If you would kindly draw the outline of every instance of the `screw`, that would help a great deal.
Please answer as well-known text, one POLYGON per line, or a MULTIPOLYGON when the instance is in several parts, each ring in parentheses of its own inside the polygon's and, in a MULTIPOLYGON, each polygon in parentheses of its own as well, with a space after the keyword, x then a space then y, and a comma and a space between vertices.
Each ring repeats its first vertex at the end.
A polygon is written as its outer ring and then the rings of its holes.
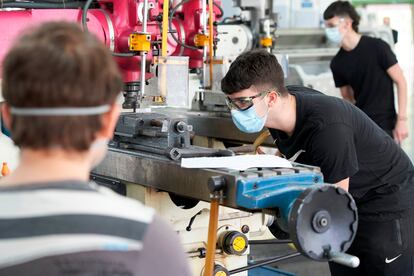
POLYGON ((243 225, 241 228, 242 233, 247 234, 250 230, 248 225, 243 225))

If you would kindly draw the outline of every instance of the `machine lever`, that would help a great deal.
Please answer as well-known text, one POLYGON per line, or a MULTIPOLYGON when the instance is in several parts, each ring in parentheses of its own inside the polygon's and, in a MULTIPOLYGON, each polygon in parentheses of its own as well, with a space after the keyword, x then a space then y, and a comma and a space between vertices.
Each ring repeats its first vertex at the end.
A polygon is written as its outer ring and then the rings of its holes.
POLYGON ((277 244, 286 244, 293 243, 293 241, 292 240, 284 239, 285 240, 277 239, 270 239, 266 240, 249 240, 249 245, 260 245, 277 244))
POLYGON ((177 148, 175 147, 167 150, 166 152, 166 156, 173 160, 177 161, 183 158, 205 157, 232 156, 236 155, 232 151, 225 149, 218 149, 204 148, 193 146, 189 148, 177 148))
POLYGON ((199 211, 199 212, 195 214, 195 215, 191 217, 188 225, 186 228, 186 231, 191 231, 192 229, 192 224, 193 224, 196 217, 202 213, 202 211, 199 211))
POLYGON ((337 252, 330 252, 329 255, 329 260, 333 262, 335 262, 342 265, 354 268, 358 267, 360 263, 360 259, 357 257, 349 254, 337 252))
POLYGON ((295 253, 290 253, 286 255, 281 256, 271 257, 267 259, 247 265, 247 266, 236 269, 229 271, 229 273, 230 275, 237 274, 241 272, 253 269, 257 267, 259 267, 272 264, 285 260, 293 258, 301 255, 301 253, 299 252, 293 252, 295 253))

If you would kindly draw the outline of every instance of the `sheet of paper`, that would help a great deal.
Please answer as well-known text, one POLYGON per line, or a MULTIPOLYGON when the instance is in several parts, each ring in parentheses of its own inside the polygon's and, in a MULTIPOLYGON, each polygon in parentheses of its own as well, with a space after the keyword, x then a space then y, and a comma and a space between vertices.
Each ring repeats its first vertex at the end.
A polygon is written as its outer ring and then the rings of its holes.
POLYGON ((207 157, 187 158, 183 158, 181 162, 181 166, 185 168, 225 168, 237 170, 245 170, 249 168, 254 168, 258 167, 263 168, 291 168, 292 166, 291 162, 283 158, 272 155, 238 155, 240 156, 222 157, 207 157))

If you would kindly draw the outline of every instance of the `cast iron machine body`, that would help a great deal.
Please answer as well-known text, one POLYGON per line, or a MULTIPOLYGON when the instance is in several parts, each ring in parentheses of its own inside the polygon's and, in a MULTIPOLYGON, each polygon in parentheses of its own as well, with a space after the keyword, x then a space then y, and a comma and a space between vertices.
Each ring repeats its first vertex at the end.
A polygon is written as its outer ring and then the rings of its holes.
POLYGON ((219 192, 221 199, 220 205, 252 213, 264 213, 274 218, 267 225, 275 236, 280 239, 291 239, 300 253, 314 260, 327 261, 336 258, 341 262, 351 266, 358 265, 354 256, 342 255, 350 246, 355 236, 357 228, 357 212, 355 203, 350 195, 340 188, 324 183, 322 175, 317 167, 293 164, 293 168, 253 168, 243 171, 224 169, 187 169, 180 166, 180 159, 184 157, 211 156, 230 156, 235 154, 228 150, 218 150, 192 146, 190 142, 192 127, 181 117, 171 117, 161 114, 142 114, 132 113, 123 116, 117 126, 114 139, 107 157, 93 172, 94 180, 112 179, 118 183, 137 184, 173 195, 198 201, 210 201, 212 192, 219 192), (177 155, 171 154, 171 148, 181 154, 177 155))
MULTIPOLYGON (((50 21, 65 21, 76 22, 83 25, 84 29, 94 34, 114 53, 122 73, 125 84, 124 94, 125 98, 124 108, 132 109, 139 108, 141 99, 144 95, 145 81, 155 76, 148 66, 155 63, 155 57, 161 56, 162 17, 164 0, 98 0, 90 1, 90 5, 85 8, 86 1, 68 1, 17 1, 3 1, 0 6, 0 60, 2 60, 14 41, 22 32, 42 23, 50 21)), ((189 56, 189 68, 201 68, 203 64, 203 48, 198 46, 196 36, 203 34, 206 12, 202 5, 203 1, 193 0, 184 0, 177 9, 174 4, 169 11, 170 18, 167 56, 189 56)), ((217 20, 222 16, 220 0, 214 0, 213 20, 217 20)), ((214 30, 214 35, 218 33, 214 30)))

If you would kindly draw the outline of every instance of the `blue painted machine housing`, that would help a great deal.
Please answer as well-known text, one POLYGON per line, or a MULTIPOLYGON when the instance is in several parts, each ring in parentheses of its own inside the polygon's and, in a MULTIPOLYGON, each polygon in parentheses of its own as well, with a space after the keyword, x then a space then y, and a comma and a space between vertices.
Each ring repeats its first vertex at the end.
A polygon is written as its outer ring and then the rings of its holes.
MULTIPOLYGON (((278 223, 281 228, 286 231, 288 230, 288 222, 289 214, 294 202, 300 194, 306 190, 306 189, 323 185, 323 177, 321 173, 317 171, 307 170, 299 170, 294 173, 276 175, 268 177, 246 178, 240 178, 237 182, 237 189, 236 200, 238 205, 252 210, 279 208, 281 218, 278 218, 278 223)), ((282 171, 287 169, 280 169, 282 171)))
POLYGON ((311 259, 319 261, 328 261, 338 254, 340 258, 336 261, 351 267, 356 267, 360 261, 355 257, 343 254, 350 246, 356 234, 358 217, 356 204, 351 195, 342 189, 333 185, 325 184, 319 168, 294 163, 293 168, 265 169, 257 168, 241 172, 236 182, 235 203, 244 209, 261 211, 265 209, 278 210, 275 214, 276 220, 268 228, 277 239, 290 239, 298 251, 311 259))

